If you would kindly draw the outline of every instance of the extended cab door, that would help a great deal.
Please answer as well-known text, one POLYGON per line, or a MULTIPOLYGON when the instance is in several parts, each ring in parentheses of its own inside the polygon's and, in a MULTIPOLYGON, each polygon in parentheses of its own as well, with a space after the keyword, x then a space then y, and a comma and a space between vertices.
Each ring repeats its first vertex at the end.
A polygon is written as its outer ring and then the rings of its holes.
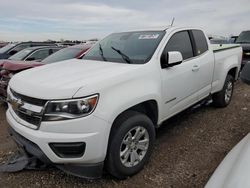
POLYGON ((178 65, 166 68, 161 68, 162 86, 162 91, 163 107, 162 105, 163 111, 163 115, 162 119, 165 119, 181 111, 191 105, 197 102, 198 98, 197 94, 199 90, 199 78, 198 74, 199 70, 197 68, 197 62, 195 59, 194 51, 191 40, 191 35, 190 31, 180 31, 173 34, 167 43, 164 49, 163 54, 171 51, 178 51, 182 54, 183 58, 183 62, 178 65))
POLYGON ((199 86, 198 99, 200 100, 209 95, 211 91, 211 86, 213 77, 214 65, 214 55, 212 51, 213 50, 209 50, 208 45, 208 40, 205 36, 204 32, 200 30, 192 30, 191 33, 191 39, 193 44, 194 52, 194 57, 195 55, 194 61, 197 67, 197 74, 199 78, 198 81, 199 86))

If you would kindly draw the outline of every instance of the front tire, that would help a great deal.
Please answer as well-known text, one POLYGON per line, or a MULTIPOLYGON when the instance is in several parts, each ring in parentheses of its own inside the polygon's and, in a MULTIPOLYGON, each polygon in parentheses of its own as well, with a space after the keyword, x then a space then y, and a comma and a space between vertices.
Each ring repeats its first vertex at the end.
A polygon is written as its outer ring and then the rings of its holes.
POLYGON ((234 79, 231 75, 227 75, 223 88, 220 92, 213 94, 213 96, 212 97, 214 106, 222 108, 223 107, 225 107, 229 105, 231 101, 233 93, 234 87, 234 79))
POLYGON ((155 138, 155 128, 151 120, 145 115, 141 113, 133 111, 128 111, 120 115, 114 123, 111 133, 110 137, 109 144, 106 161, 106 167, 109 173, 115 177, 119 179, 124 179, 137 173, 143 169, 144 165, 148 162, 153 149, 154 142, 155 138))

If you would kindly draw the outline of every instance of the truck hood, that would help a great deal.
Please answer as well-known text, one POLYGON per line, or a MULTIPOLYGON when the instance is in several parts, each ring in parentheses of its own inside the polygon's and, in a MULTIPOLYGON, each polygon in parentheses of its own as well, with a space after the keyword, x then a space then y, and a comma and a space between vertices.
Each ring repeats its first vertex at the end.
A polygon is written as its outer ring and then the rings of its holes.
POLYGON ((8 59, 6 60, 0 60, 0 67, 7 70, 16 72, 17 71, 25 70, 26 69, 35 67, 43 65, 42 63, 34 62, 17 61, 13 60, 8 60, 8 59))
POLYGON ((105 62, 73 59, 57 63, 43 66, 32 69, 27 70, 17 74, 12 78, 9 84, 10 88, 19 93, 28 96, 35 98, 51 100, 52 99, 65 99, 72 98, 76 93, 79 89, 91 84, 91 89, 96 89, 97 93, 99 88, 95 88, 102 82, 109 83, 109 79, 116 79, 118 75, 125 74, 129 74, 129 70, 130 71, 142 65, 134 65, 118 63, 105 62))
POLYGON ((206 188, 214 188, 218 187, 233 188, 237 188, 250 187, 250 134, 248 134, 245 138, 238 143, 230 152, 221 163, 212 176, 205 187, 206 188))

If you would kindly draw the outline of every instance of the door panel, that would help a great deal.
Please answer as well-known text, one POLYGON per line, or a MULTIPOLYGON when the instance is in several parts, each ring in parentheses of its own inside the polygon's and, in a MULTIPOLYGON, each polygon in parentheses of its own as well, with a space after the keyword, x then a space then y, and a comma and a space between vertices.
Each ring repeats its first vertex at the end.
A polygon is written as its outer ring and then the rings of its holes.
POLYGON ((199 75, 199 88, 198 99, 201 99, 209 95, 211 91, 211 85, 213 76, 214 64, 214 56, 213 52, 208 50, 208 41, 205 36, 203 32, 200 30, 192 30, 192 35, 195 48, 195 55, 197 56, 196 60, 196 64, 199 68, 198 77, 199 75))
POLYGON ((197 72, 192 71, 193 66, 195 65, 195 61, 191 60, 190 60, 178 65, 170 68, 164 69, 161 71, 162 81, 162 86, 164 106, 164 112, 166 112, 163 117, 167 117, 180 111, 181 111, 191 104, 195 103, 197 100, 197 96, 198 88, 197 90, 198 82, 198 76, 197 72))
POLYGON ((161 69, 162 85, 162 94, 164 103, 163 106, 163 113, 164 111, 163 117, 167 118, 168 117, 180 111, 193 104, 197 101, 198 97, 197 92, 198 94, 199 88, 199 80, 198 73, 200 68, 196 61, 194 57, 194 53, 190 37, 188 31, 180 31, 182 32, 175 33, 169 40, 165 48, 163 53, 166 53, 170 51, 178 51, 182 54, 184 61, 180 64, 169 68, 161 69))

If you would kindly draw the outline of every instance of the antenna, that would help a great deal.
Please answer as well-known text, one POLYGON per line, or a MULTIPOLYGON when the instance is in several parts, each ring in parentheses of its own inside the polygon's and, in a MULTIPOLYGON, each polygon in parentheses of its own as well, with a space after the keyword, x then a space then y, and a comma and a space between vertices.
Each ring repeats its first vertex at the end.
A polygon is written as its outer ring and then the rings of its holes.
POLYGON ((173 26, 175 19, 175 17, 173 17, 171 24, 171 26, 173 26))

